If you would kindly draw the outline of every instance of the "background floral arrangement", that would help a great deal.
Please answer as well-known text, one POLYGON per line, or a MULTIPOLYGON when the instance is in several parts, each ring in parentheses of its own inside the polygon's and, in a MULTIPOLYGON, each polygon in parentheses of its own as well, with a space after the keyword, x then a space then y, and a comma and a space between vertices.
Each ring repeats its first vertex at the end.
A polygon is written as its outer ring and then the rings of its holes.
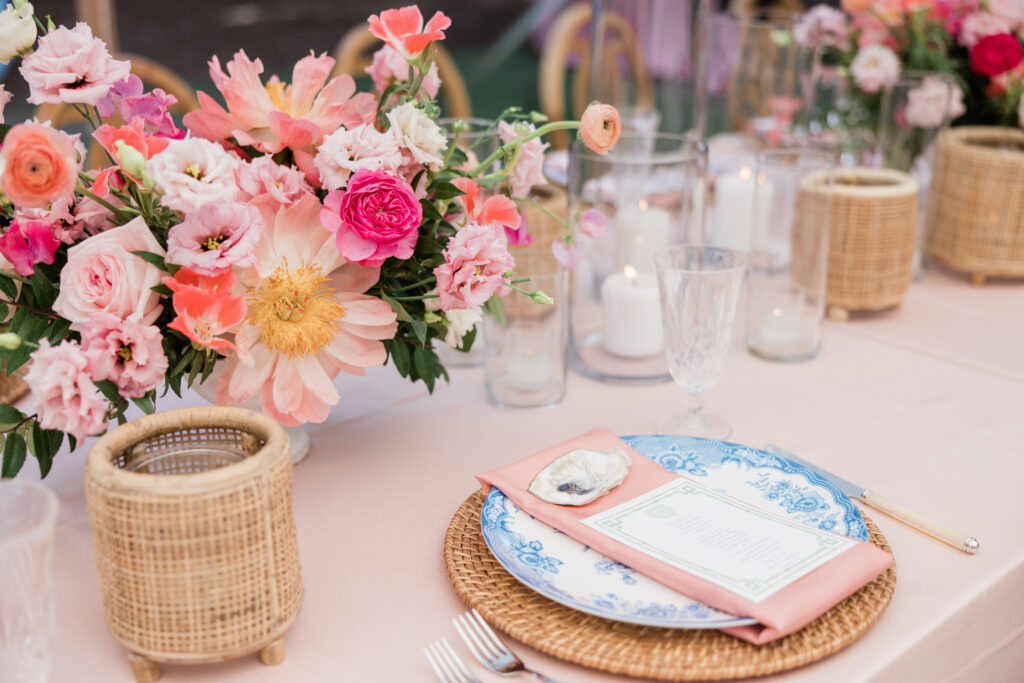
MULTIPOLYGON (((25 377, 35 402, 33 415, 0 405, 4 477, 16 474, 31 451, 44 477, 66 434, 71 446, 123 419, 130 402, 153 413, 159 389, 175 391, 208 378, 219 360, 226 366, 215 387, 219 404, 259 397, 262 410, 286 425, 323 421, 340 397, 332 381, 342 371, 356 375, 390 360, 401 375, 430 388, 446 373, 431 347, 434 338, 466 350, 482 310, 502 317, 501 297, 516 290, 542 304, 551 301, 544 293, 521 290, 507 244, 530 241, 517 206, 542 179, 543 135, 557 129, 577 129, 590 150, 606 154, 618 139, 619 119, 614 108, 594 103, 579 121, 543 123, 543 117, 511 108, 493 125, 503 144, 485 160, 458 146, 459 124, 450 139, 436 122, 439 81, 432 54, 451 22, 441 11, 425 22, 415 5, 369 17, 370 31, 384 43, 368 69, 378 92, 358 94, 350 75, 328 79, 335 60, 312 54, 296 63, 290 84, 273 76, 262 82, 263 65, 240 51, 223 68, 217 57, 210 59, 210 75, 224 102, 199 92, 200 109, 187 114, 180 129, 167 110, 176 100, 159 89, 147 92, 126 61, 114 59, 85 23, 68 28, 35 18, 31 4, 19 0, 0 14, 0 61, 22 56, 21 73, 30 87, 29 103, 70 103, 89 124, 112 165, 86 172, 83 141, 42 121, 6 126, 1 111, 10 97, 0 85, 0 314, 10 330, 0 336, 0 359, 10 374, 32 360, 25 377)), ((579 246, 568 229, 554 251, 566 263, 579 246)), ((575 217, 583 236, 601 230, 601 216, 575 217)))
MULTIPOLYGON (((820 5, 803 15, 794 31, 797 42, 821 48, 821 63, 850 78, 865 113, 860 119, 873 121, 877 116, 882 90, 896 82, 903 70, 918 70, 950 74, 959 86, 949 110, 955 125, 1024 125, 1024 69, 1021 39, 1024 34, 1024 0, 842 0, 844 12, 820 5)), ((926 126, 936 118, 936 107, 944 109, 947 97, 937 85, 925 83, 915 98, 918 104, 907 112, 911 125, 926 126)))

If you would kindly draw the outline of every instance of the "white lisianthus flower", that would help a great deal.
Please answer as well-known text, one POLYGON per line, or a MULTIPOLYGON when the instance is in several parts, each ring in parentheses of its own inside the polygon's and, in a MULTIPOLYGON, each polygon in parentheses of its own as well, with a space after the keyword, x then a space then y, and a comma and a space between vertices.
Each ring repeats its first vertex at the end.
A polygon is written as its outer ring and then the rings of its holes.
POLYGON ((900 72, 900 60, 894 51, 884 45, 870 45, 861 49, 851 64, 850 69, 856 83, 864 92, 871 93, 877 92, 884 87, 894 84, 898 80, 900 72))
POLYGON ((324 189, 331 190, 340 189, 346 184, 351 173, 362 170, 395 172, 403 163, 400 143, 394 128, 379 133, 373 125, 363 124, 349 130, 342 127, 325 137, 314 160, 314 164, 320 175, 320 179, 324 189))
POLYGON ((391 129, 416 163, 438 166, 443 163, 441 155, 447 144, 447 140, 441 128, 421 109, 412 102, 408 102, 391 110, 387 115, 391 129))
POLYGON ((0 12, 0 63, 6 63, 29 50, 35 42, 37 35, 37 29, 34 19, 34 9, 31 3, 23 3, 15 2, 0 12))
POLYGON ((445 311, 444 314, 449 323, 444 341, 450 348, 458 348, 461 344, 464 336, 478 323, 482 320, 482 311, 480 307, 476 307, 468 309, 456 309, 445 311))
POLYGON ((235 172, 241 161, 216 143, 200 138, 187 138, 180 140, 171 140, 166 148, 146 162, 146 169, 162 195, 161 202, 167 207, 185 213, 195 212, 207 204, 237 200, 239 193, 235 172))

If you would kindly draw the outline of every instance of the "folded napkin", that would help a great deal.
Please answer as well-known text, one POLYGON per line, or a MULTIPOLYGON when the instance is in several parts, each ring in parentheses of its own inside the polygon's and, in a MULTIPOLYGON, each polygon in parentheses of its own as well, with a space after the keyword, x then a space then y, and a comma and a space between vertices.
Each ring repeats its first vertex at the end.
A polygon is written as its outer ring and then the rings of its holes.
POLYGON ((869 543, 860 542, 759 602, 755 602, 623 544, 584 524, 580 520, 618 505, 672 481, 678 477, 630 448, 607 429, 596 429, 579 437, 539 452, 515 463, 477 476, 485 491, 495 486, 524 511, 575 539, 665 585, 705 604, 732 614, 757 619, 760 624, 722 629, 728 633, 755 644, 766 643, 798 630, 875 578, 891 564, 893 557, 869 543), (628 454, 632 461, 630 471, 623 483, 606 495, 586 505, 576 507, 550 504, 528 492, 528 486, 540 471, 559 456, 578 448, 601 450, 619 448, 628 454))

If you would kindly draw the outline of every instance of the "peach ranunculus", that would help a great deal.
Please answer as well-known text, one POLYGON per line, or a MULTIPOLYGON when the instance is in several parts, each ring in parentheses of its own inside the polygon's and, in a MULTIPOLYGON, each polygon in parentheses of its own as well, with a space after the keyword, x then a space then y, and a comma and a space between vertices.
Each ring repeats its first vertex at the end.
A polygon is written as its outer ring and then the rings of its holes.
POLYGON ((22 123, 11 128, 4 139, 1 152, 5 163, 0 181, 0 190, 19 208, 40 208, 73 193, 77 180, 77 154, 72 139, 64 132, 37 123, 22 123))
POLYGON ((142 217, 137 217, 128 223, 90 237, 69 249, 67 262, 61 271, 59 293, 53 307, 58 314, 72 323, 71 328, 79 331, 96 313, 110 313, 121 319, 151 325, 161 314, 160 296, 150 289, 161 282, 162 271, 132 252, 147 251, 163 256, 165 251, 156 240, 142 217))
POLYGON ((615 107, 597 102, 592 102, 585 110, 581 118, 580 136, 587 148, 600 155, 604 155, 613 149, 621 133, 621 118, 615 107))
POLYGON ((129 75, 131 65, 130 61, 113 59, 102 40, 94 37, 88 24, 80 21, 71 29, 61 26, 40 37, 36 50, 23 60, 20 72, 29 86, 30 94, 26 101, 33 104, 56 103, 71 103, 95 105, 106 96, 113 86, 129 75))
POLYGON ((445 39, 444 32, 451 24, 450 18, 440 11, 436 12, 425 25, 420 9, 415 4, 401 8, 385 10, 378 15, 371 15, 368 20, 370 30, 373 35, 384 42, 408 60, 413 58, 425 49, 432 41, 445 39))
POLYGON ((262 152, 275 154, 286 148, 308 151, 320 143, 323 137, 341 126, 354 127, 375 113, 376 104, 371 93, 355 94, 355 82, 347 73, 327 80, 335 62, 332 57, 310 55, 299 60, 294 67, 291 84, 286 84, 273 75, 265 85, 260 81, 264 68, 260 59, 251 60, 241 49, 227 65, 227 74, 223 71, 216 55, 209 62, 211 79, 226 101, 226 110, 205 93, 198 93, 201 109, 185 114, 184 125, 196 135, 218 142, 224 142, 233 138, 238 144, 252 146, 262 152))
POLYGON ((243 283, 249 286, 247 319, 234 333, 241 358, 231 358, 216 386, 218 404, 241 402, 259 394, 262 410, 286 425, 324 421, 340 396, 332 381, 341 370, 362 376, 365 368, 384 364, 387 355, 381 340, 392 338, 397 330, 396 314, 386 302, 364 294, 379 278, 379 269, 347 263, 333 246, 334 236, 322 228, 319 221, 320 203, 314 196, 308 196, 289 206, 260 205, 267 226, 257 250, 258 265, 242 274, 243 283))

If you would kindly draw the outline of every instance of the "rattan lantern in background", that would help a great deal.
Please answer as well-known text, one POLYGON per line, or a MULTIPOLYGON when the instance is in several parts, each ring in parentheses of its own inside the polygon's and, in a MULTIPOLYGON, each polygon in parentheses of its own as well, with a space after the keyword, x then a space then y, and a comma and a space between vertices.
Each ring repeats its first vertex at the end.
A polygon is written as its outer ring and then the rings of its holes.
POLYGON ((969 273, 972 284, 983 284, 988 276, 1024 277, 1024 130, 1005 127, 956 127, 942 132, 938 138, 936 163, 930 191, 929 222, 931 229, 929 254, 936 260, 952 268, 969 273))
POLYGON ((284 659, 283 635, 297 617, 303 597, 292 503, 291 462, 286 434, 276 422, 262 414, 237 408, 211 407, 168 411, 130 422, 103 436, 91 449, 86 466, 86 492, 106 621, 113 636, 127 648, 137 682, 150 683, 161 676, 158 662, 189 663, 217 662, 258 652, 264 664, 276 664, 284 659))

